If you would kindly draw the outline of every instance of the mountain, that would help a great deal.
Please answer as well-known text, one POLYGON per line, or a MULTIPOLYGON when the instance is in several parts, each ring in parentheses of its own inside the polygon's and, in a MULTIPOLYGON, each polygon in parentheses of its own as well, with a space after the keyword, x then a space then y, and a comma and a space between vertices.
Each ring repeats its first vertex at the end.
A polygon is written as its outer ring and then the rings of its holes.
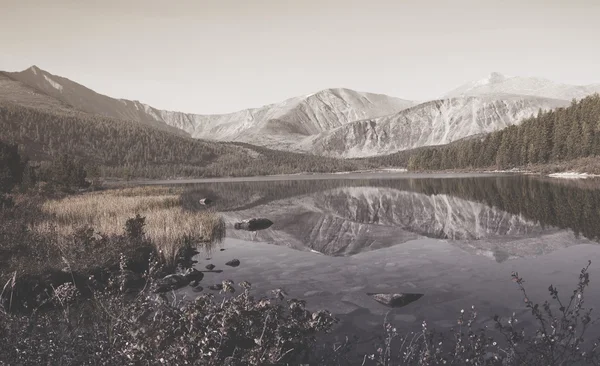
POLYGON ((582 98, 589 95, 600 92, 600 84, 594 84, 582 86, 572 85, 554 82, 547 79, 535 77, 525 77, 507 76, 497 72, 492 72, 488 77, 475 81, 467 83, 453 90, 445 95, 445 97, 476 96, 488 95, 509 94, 525 95, 555 99, 569 100, 582 98))
POLYGON ((6 73, 0 72, 0 101, 5 101, 18 104, 27 107, 34 107, 45 110, 52 110, 64 112, 68 112, 71 108, 69 105, 29 86, 12 78, 6 73))
POLYGON ((539 109, 548 110, 569 105, 567 101, 537 97, 514 95, 451 98, 423 103, 395 114, 383 117, 353 122, 319 135, 304 143, 305 149, 323 155, 348 158, 376 156, 427 146, 447 144, 471 136, 495 131, 518 123, 538 113, 539 109))
MULTIPOLYGON (((92 114, 139 122, 180 135, 186 135, 183 131, 168 125, 156 118, 148 107, 140 103, 116 99, 100 94, 82 85, 63 77, 54 75, 35 66, 33 66, 21 72, 11 73, 4 73, 4 77, 20 82, 24 85, 29 87, 37 93, 42 94, 61 102, 62 105, 69 106, 76 110, 92 114)), ((12 100, 20 104, 21 100, 12 100)))
POLYGON ((161 110, 137 101, 117 99, 102 95, 80 84, 33 66, 21 72, 3 73, 0 88, 0 99, 8 99, 15 103, 28 106, 38 103, 52 109, 72 109, 86 113, 133 121, 173 133, 198 139, 227 142, 241 142, 277 150, 317 154, 323 156, 343 158, 380 156, 421 147, 446 144, 472 136, 493 132, 512 125, 516 125, 541 110, 550 110, 568 105, 572 98, 579 98, 600 90, 600 85, 576 86, 561 84, 538 78, 508 77, 495 72, 485 79, 465 84, 451 92, 443 99, 419 103, 379 94, 366 93, 342 88, 323 90, 313 94, 293 98, 277 103, 227 114, 203 115, 161 110), (22 90, 16 94, 13 89, 22 90))
POLYGON ((411 101, 370 93, 363 93, 347 89, 329 89, 305 96, 293 98, 278 103, 228 114, 216 115, 204 115, 160 110, 140 102, 113 98, 99 94, 84 86, 65 78, 51 74, 35 66, 21 72, 7 73, 8 76, 84 112, 127 120, 132 120, 180 133, 182 132, 195 138, 223 141, 236 141, 280 148, 287 148, 300 138, 320 133, 359 119, 372 118, 394 113, 415 104, 411 101))
POLYGON ((166 123, 184 130, 194 137, 226 141, 239 141, 276 148, 295 149, 293 145, 300 139, 331 130, 357 120, 382 116, 395 113, 414 105, 414 102, 379 94, 365 93, 342 88, 338 89, 326 89, 310 95, 288 99, 283 102, 229 114, 215 115, 198 115, 175 112, 157 111, 161 118, 166 123))

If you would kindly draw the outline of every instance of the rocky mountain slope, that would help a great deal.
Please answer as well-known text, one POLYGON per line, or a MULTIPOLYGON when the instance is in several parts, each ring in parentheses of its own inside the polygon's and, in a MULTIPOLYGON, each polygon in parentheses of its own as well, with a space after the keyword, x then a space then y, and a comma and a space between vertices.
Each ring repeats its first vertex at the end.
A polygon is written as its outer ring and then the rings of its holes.
POLYGON ((542 110, 547 110, 569 105, 568 101, 537 97, 517 95, 486 96, 451 98, 423 103, 395 114, 379 118, 356 121, 318 135, 301 144, 306 151, 312 151, 318 154, 345 158, 377 156, 420 147, 446 144, 466 137, 495 131, 518 123, 542 110))
POLYGON ((165 123, 182 129, 194 137, 227 141, 238 141, 281 148, 290 147, 299 139, 331 130, 357 120, 382 116, 394 113, 414 105, 414 103, 406 100, 375 94, 359 92, 347 89, 327 89, 307 96, 292 98, 279 103, 222 115, 198 115, 164 111, 157 112, 165 123))

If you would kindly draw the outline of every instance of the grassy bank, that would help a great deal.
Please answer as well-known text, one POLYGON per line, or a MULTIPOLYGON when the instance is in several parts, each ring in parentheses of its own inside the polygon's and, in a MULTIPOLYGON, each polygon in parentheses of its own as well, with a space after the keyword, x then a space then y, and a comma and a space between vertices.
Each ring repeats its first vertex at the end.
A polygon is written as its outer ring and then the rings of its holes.
POLYGON ((42 203, 41 210, 45 219, 33 225, 32 230, 41 234, 56 233, 62 237, 70 237, 83 228, 93 228, 97 233, 112 236, 122 233, 125 222, 130 218, 139 215, 145 218, 144 230, 146 238, 164 258, 170 264, 174 263, 177 253, 185 247, 202 245, 209 252, 212 244, 221 242, 225 235, 225 224, 218 214, 207 211, 199 212, 185 211, 182 207, 180 196, 182 189, 159 187, 139 187, 88 193, 81 195, 70 196, 59 200, 50 200, 42 203))
POLYGON ((118 269, 123 261, 136 272, 141 273, 147 269, 149 259, 153 256, 158 259, 164 271, 172 272, 183 256, 188 256, 196 250, 209 252, 222 241, 225 235, 225 223, 217 213, 210 211, 195 212, 183 210, 180 201, 180 190, 159 187, 149 187, 89 192, 49 199, 41 196, 20 194, 13 196, 14 206, 0 211, 0 280, 1 284, 10 283, 11 292, 4 291, 5 299, 8 294, 19 304, 44 301, 34 299, 73 278, 80 278, 78 285, 85 287, 90 274, 106 280, 118 269))

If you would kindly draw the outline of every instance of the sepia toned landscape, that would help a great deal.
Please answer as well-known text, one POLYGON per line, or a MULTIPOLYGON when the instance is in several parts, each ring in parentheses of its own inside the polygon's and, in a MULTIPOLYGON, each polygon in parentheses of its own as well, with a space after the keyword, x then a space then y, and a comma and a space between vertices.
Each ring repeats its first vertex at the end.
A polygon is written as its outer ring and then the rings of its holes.
POLYGON ((155 0, 89 2, 22 0, 2 0, 0 79, 0 365, 361 365, 389 366, 402 365, 600 365, 599 289, 595 280, 600 275, 600 51, 595 45, 600 7, 595 1, 489 1, 363 2, 343 0, 293 2, 183 1, 169 4, 155 0))

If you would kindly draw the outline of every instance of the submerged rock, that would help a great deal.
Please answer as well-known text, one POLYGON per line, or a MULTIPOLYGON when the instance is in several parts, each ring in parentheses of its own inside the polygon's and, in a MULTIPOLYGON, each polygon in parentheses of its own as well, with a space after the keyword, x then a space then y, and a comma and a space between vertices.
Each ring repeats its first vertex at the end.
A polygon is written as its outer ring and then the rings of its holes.
POLYGON ((196 286, 192 288, 193 292, 201 292, 203 291, 203 287, 201 286, 196 286))
POLYGON ((163 293, 169 291, 178 289, 183 287, 191 283, 195 286, 203 279, 204 275, 203 273, 195 269, 190 269, 182 274, 172 274, 168 275, 161 279, 155 282, 153 286, 153 293, 163 293))
POLYGON ((215 267, 215 265, 213 264, 207 264, 205 268, 209 270, 213 270, 215 267))
POLYGON ((195 286, 203 279, 204 275, 205 274, 199 271, 194 268, 190 268, 192 269, 187 270, 184 276, 185 276, 188 281, 194 286, 195 286))
POLYGON ((223 289, 223 284, 213 284, 215 285, 210 285, 208 288, 214 291, 219 291, 223 289))
POLYGON ((408 293, 366 293, 370 296, 376 301, 389 307, 402 307, 407 305, 419 299, 424 296, 424 294, 408 293))
POLYGON ((169 291, 178 289, 188 285, 190 281, 186 279, 184 275, 178 274, 170 274, 159 280, 154 283, 153 288, 153 293, 163 293, 169 291))
POLYGON ((234 228, 237 230, 255 231, 264 230, 268 228, 274 224, 271 220, 264 218, 255 218, 253 219, 245 220, 234 224, 234 228))
POLYGON ((234 259, 229 261, 225 264, 232 267, 236 267, 240 265, 240 261, 238 259, 234 259))

